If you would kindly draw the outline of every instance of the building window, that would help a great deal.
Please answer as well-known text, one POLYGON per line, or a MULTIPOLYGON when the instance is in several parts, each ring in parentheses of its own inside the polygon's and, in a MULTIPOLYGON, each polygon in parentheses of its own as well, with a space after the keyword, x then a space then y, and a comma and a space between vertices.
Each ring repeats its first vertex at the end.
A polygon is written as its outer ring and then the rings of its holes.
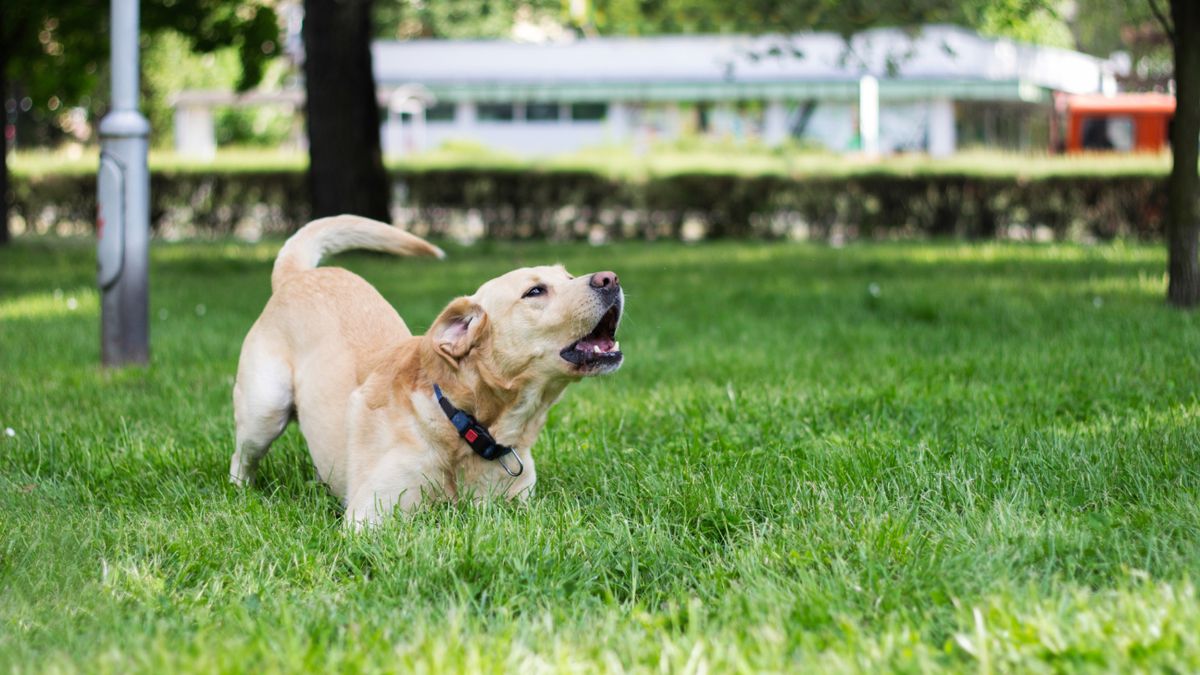
POLYGON ((514 119, 514 106, 510 103, 479 103, 477 106, 477 118, 481 121, 500 121, 509 122, 514 119))
POLYGON ((601 121, 605 119, 607 114, 607 104, 596 102, 582 102, 571 104, 571 119, 574 121, 601 121))
POLYGON ((441 122, 450 122, 455 120, 456 106, 454 103, 440 102, 431 106, 426 109, 426 118, 428 121, 441 122))
POLYGON ((533 102, 526 104, 526 120, 535 122, 548 121, 555 121, 560 119, 560 106, 558 103, 533 102))

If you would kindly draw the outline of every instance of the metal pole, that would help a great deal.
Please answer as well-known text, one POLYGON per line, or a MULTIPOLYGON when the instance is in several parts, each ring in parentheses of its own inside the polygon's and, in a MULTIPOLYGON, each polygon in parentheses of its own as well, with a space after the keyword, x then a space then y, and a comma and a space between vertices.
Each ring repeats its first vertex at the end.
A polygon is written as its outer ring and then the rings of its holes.
POLYGON ((101 293, 101 342, 102 362, 107 366, 149 363, 148 305, 149 178, 147 160, 149 122, 138 110, 138 77, 138 0, 111 0, 111 45, 112 101, 111 110, 100 123, 101 155, 98 177, 98 282, 101 293))
POLYGON ((878 157, 880 151, 879 136, 879 82, 873 75, 865 75, 860 79, 859 94, 859 128, 862 152, 866 157, 874 159, 878 157))

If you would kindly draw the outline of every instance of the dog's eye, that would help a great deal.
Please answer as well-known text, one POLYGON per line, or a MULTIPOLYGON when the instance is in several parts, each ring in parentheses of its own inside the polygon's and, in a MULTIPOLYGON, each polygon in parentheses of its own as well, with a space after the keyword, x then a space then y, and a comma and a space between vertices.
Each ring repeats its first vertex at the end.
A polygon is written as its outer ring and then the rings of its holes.
POLYGON ((545 295, 547 291, 546 286, 539 284, 529 289, 523 294, 522 299, 527 298, 545 295))

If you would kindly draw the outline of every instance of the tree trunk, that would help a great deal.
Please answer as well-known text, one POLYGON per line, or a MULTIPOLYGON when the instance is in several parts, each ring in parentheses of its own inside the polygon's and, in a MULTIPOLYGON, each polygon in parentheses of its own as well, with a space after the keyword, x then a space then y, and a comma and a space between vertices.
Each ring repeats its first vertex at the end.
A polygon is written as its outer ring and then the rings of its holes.
POLYGON ((383 165, 380 140, 380 117, 370 54, 372 0, 306 0, 302 36, 305 50, 306 114, 310 158, 309 179, 313 218, 348 213, 390 222, 389 205, 390 185, 383 165))
POLYGON ((1200 216, 1197 212, 1197 200, 1200 177, 1198 173, 1198 145, 1200 141, 1200 4, 1194 0, 1172 0, 1171 6, 1174 40, 1174 74, 1176 85, 1176 107, 1171 134, 1173 164, 1168 185, 1168 218, 1167 222, 1169 254, 1168 271, 1169 276, 1168 301, 1174 306, 1190 308, 1200 303, 1200 260, 1198 256, 1198 238, 1200 234, 1200 216))

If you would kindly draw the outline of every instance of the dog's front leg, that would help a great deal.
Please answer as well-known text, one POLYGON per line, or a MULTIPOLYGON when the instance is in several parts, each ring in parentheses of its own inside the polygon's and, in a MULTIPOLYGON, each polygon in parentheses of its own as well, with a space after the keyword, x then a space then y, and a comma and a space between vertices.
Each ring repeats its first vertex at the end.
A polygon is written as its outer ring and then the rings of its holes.
POLYGON ((428 497, 436 498, 449 490, 443 476, 444 470, 434 459, 414 456, 416 454, 397 449, 382 458, 362 476, 355 487, 350 492, 345 515, 345 526, 358 529, 378 523, 398 508, 402 511, 410 511, 418 506, 428 497))
POLYGON ((474 457, 467 465, 463 476, 461 489, 464 494, 469 494, 473 502, 478 503, 499 496, 524 503, 531 496, 536 482, 536 470, 532 454, 528 451, 519 451, 520 464, 510 455, 489 461, 474 457), (519 471, 518 476, 511 476, 510 471, 519 471))

